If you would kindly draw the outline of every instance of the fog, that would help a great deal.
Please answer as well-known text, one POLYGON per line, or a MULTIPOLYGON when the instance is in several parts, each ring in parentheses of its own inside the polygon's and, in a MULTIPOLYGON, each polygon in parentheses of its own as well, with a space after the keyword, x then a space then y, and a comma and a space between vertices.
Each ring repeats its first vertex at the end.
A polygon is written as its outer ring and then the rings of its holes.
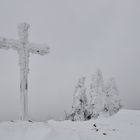
MULTIPOLYGON (((29 114, 33 120, 43 120, 51 118, 59 120, 64 118, 64 111, 69 112, 71 108, 72 98, 75 84, 80 76, 85 76, 90 80, 92 74, 99 68, 102 70, 105 82, 110 77, 115 77, 119 91, 121 97, 125 108, 132 109, 140 109, 140 74, 140 40, 139 42, 140 34, 140 0, 58 0, 10 0, 0 0, 0 35, 9 38, 18 39, 17 30, 17 24, 24 21, 29 23, 31 27, 29 30, 29 41, 36 43, 45 43, 49 45, 51 49, 49 54, 43 57, 35 54, 31 54, 30 59, 29 88, 29 114)), ((18 54, 12 50, 4 50, 0 49, 0 120, 18 119, 19 109, 19 77, 18 54)))

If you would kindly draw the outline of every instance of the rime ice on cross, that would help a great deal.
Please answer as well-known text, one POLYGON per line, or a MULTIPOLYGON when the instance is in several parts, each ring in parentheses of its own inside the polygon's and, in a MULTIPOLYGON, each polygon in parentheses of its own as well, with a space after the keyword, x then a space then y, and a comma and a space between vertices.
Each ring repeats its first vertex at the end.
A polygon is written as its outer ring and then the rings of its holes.
POLYGON ((30 53, 33 53, 43 55, 47 54, 49 51, 49 47, 45 45, 39 44, 29 43, 28 40, 28 30, 30 26, 30 25, 26 23, 22 23, 18 25, 18 28, 19 40, 8 39, 1 37, 0 38, 0 48, 6 49, 10 49, 11 48, 17 51, 19 55, 19 59, 20 73, 20 99, 21 107, 20 120, 26 120, 30 119, 28 117, 28 82, 29 64, 29 59, 30 53))

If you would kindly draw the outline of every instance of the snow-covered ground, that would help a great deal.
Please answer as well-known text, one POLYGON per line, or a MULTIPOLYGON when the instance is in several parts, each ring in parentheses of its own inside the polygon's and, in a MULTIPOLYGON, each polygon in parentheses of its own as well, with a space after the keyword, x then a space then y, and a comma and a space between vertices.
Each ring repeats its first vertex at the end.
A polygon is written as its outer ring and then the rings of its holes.
POLYGON ((103 116, 96 120, 92 120, 83 122, 81 122, 61 121, 61 122, 51 120, 45 123, 41 122, 17 122, 19 121, 13 122, 1 122, 0 125, 0 140, 133 140, 140 140, 140 111, 128 110, 122 110, 115 115, 111 117, 107 117, 103 116))

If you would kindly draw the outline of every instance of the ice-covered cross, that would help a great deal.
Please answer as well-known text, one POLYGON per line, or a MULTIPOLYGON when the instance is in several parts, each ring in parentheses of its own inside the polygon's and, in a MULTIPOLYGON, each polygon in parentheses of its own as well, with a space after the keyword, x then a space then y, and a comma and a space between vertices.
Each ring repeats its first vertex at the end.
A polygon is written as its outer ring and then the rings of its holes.
POLYGON ((30 53, 33 53, 43 55, 47 54, 49 51, 49 47, 47 45, 30 43, 28 41, 28 30, 30 26, 29 24, 25 23, 20 23, 18 26, 18 30, 19 40, 8 39, 1 37, 0 38, 0 48, 6 49, 10 49, 11 48, 17 51, 19 55, 19 59, 20 73, 20 103, 21 105, 20 120, 26 120, 30 119, 28 117, 28 82, 29 64, 29 59, 30 53))

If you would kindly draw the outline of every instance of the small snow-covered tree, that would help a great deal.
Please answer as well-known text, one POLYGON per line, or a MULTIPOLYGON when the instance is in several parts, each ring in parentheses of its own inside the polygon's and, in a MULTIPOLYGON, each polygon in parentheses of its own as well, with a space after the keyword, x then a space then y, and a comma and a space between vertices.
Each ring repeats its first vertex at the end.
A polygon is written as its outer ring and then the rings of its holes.
POLYGON ((88 104, 87 101, 86 92, 85 83, 85 79, 87 78, 83 77, 81 78, 80 78, 75 88, 74 94, 73 97, 72 111, 71 114, 66 118, 74 121, 81 121, 85 120, 85 116, 87 104, 88 104))
POLYGON ((103 78, 102 73, 100 69, 99 68, 93 76, 91 82, 89 91, 90 97, 90 102, 88 108, 88 116, 89 120, 91 118, 97 118, 100 112, 103 110, 104 106, 104 89, 103 78))
POLYGON ((110 115, 112 115, 118 112, 122 106, 120 97, 119 96, 118 90, 116 86, 116 83, 114 78, 110 78, 106 85, 105 86, 105 91, 104 89, 105 93, 106 97, 105 95, 105 100, 104 111, 106 112, 110 115))

